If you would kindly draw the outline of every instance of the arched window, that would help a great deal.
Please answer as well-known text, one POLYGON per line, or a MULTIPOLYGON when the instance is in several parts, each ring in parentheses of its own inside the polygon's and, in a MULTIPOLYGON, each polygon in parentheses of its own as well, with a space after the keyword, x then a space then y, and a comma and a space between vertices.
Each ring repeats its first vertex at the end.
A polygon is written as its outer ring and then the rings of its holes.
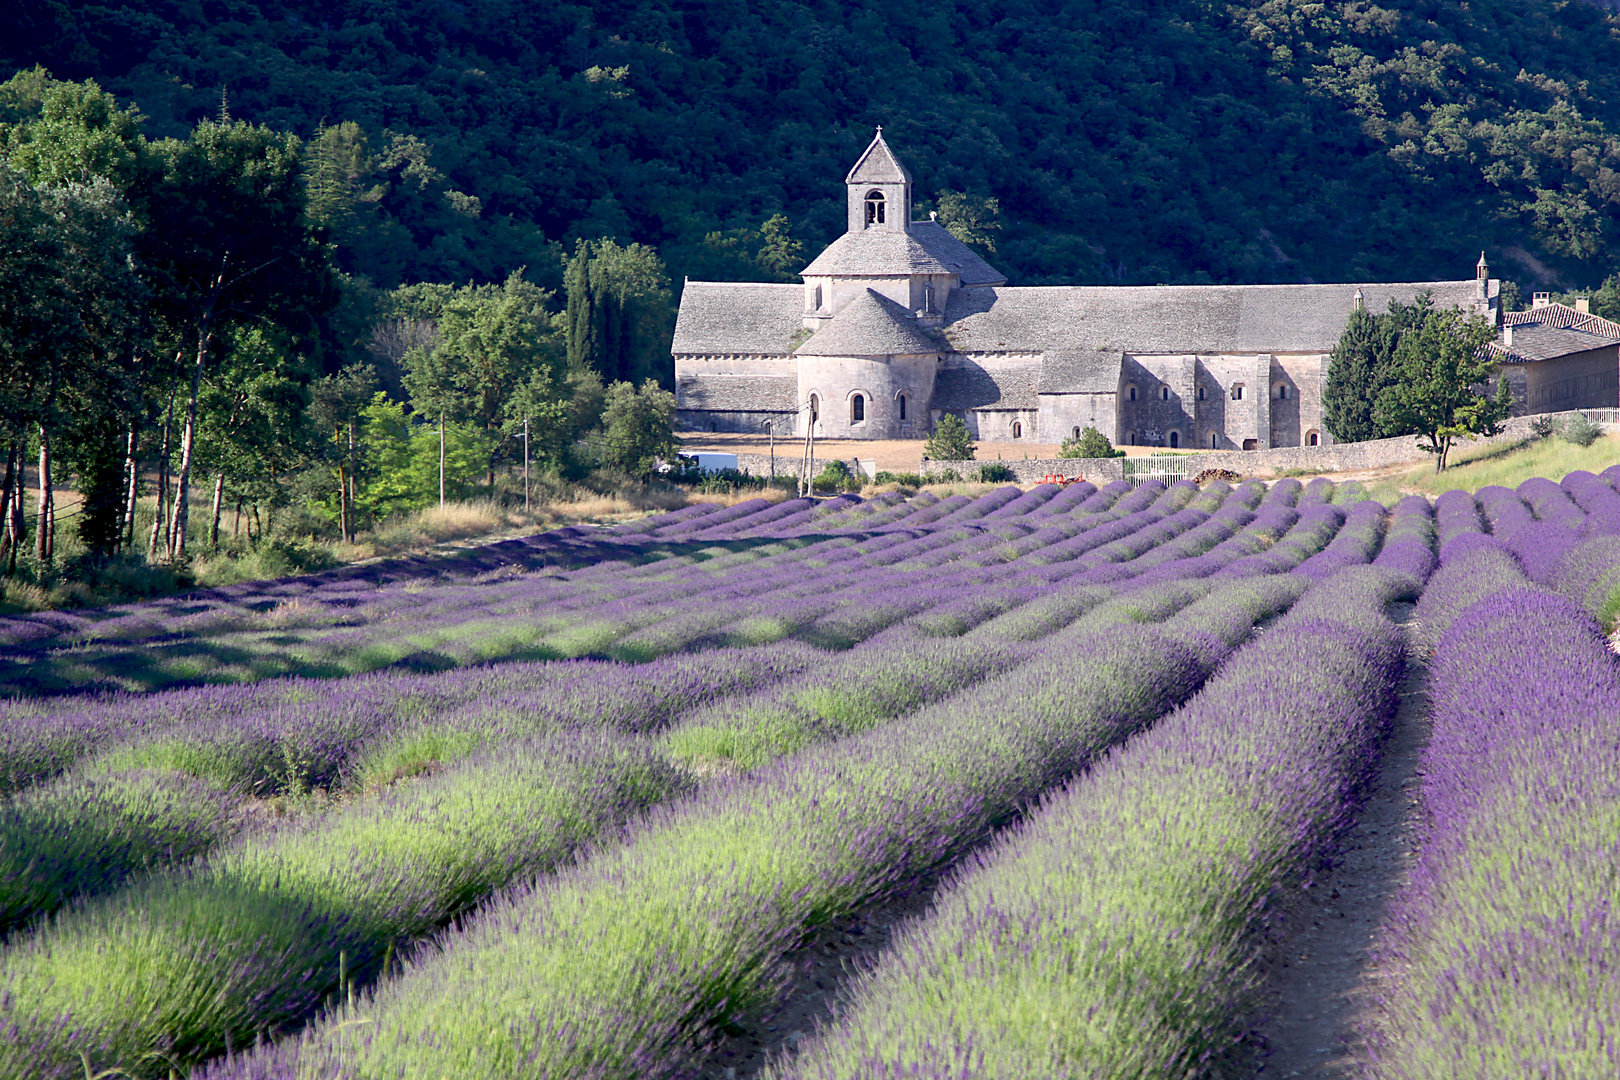
POLYGON ((1289 396, 1287 383, 1278 383, 1276 389, 1276 395, 1279 400, 1286 400, 1289 396))
POLYGON ((885 223, 886 218, 885 197, 881 191, 873 190, 867 193, 865 200, 866 225, 885 223))
POLYGON ((1127 445, 1136 445, 1136 437, 1134 431, 1127 431, 1125 441, 1127 445))
POLYGON ((1320 443, 1319 432, 1312 430, 1306 434, 1306 445, 1311 446, 1318 446, 1320 443))
POLYGON ((819 421, 819 397, 815 394, 811 394, 809 399, 810 421, 813 424, 819 421))
POLYGON ((1169 434, 1169 447, 1173 449, 1175 448, 1179 448, 1179 432, 1175 431, 1171 431, 1169 434))
POLYGON ((1137 401, 1137 388, 1134 384, 1128 386, 1128 401, 1137 401))
POLYGON ((851 423, 856 423, 863 422, 865 418, 865 404, 863 395, 857 393, 852 396, 850 400, 850 411, 851 423))
POLYGON ((813 296, 814 302, 814 310, 820 310, 823 305, 823 297, 822 286, 818 284, 814 288, 813 296))
POLYGON ((1015 439, 1021 438, 1022 432, 1022 426, 1020 422, 1015 421, 1012 425, 1012 437, 1015 439))
POLYGON ((1235 401, 1239 401, 1243 400, 1244 392, 1244 385, 1241 383, 1235 383, 1231 389, 1231 399, 1235 401))
POLYGON ((1077 439, 1081 437, 1081 428, 1076 425, 1073 429, 1073 437, 1077 439))
POLYGON ((1170 398, 1170 391, 1168 386, 1163 386, 1160 393, 1161 401, 1168 401, 1170 398))
POLYGON ((1210 449, 1218 449, 1218 433, 1212 432, 1210 438, 1210 449))
POLYGON ((903 392, 897 396, 898 410, 898 419, 901 421, 907 421, 907 397, 903 392))
POLYGON ((1201 401, 1206 400, 1206 387, 1202 384, 1200 384, 1197 389, 1197 400, 1201 401))

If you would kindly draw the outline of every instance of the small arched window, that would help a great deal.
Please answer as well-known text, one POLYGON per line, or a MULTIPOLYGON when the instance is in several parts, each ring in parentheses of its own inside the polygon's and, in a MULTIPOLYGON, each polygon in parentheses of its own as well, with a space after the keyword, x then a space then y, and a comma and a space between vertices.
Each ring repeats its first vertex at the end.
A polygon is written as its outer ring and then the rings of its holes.
POLYGON ((1073 437, 1077 439, 1081 437, 1081 427, 1076 426, 1072 429, 1073 437))
POLYGON ((1279 400, 1286 400, 1289 396, 1287 384, 1279 383, 1276 389, 1276 395, 1279 400))
POLYGON ((1231 399, 1235 401, 1239 401, 1243 400, 1244 394, 1244 385, 1241 383, 1235 383, 1231 389, 1231 399))
POLYGON ((1169 434, 1169 447, 1173 449, 1175 448, 1179 448, 1179 432, 1175 431, 1171 431, 1169 434))
POLYGON ((1137 387, 1131 384, 1128 388, 1128 401, 1137 401, 1137 387))
POLYGON ((898 409, 898 419, 902 421, 907 421, 907 396, 903 393, 897 397, 898 409))
POLYGON ((810 421, 812 424, 818 422, 819 418, 819 397, 815 394, 811 394, 809 400, 810 421))
POLYGON ((823 295, 822 286, 818 284, 814 288, 813 294, 814 306, 813 310, 820 310, 823 305, 823 295))
POLYGON ((1160 393, 1161 401, 1168 401, 1170 398, 1170 391, 1167 386, 1163 386, 1160 393))
POLYGON ((1320 443, 1319 433, 1314 430, 1307 432, 1306 441, 1306 445, 1311 446, 1318 446, 1320 443))
POLYGON ((1210 438, 1210 449, 1218 449, 1218 433, 1213 433, 1212 431, 1210 438))
POLYGON ((880 224, 885 222, 886 218, 885 198, 882 192, 877 190, 872 190, 865 196, 865 221, 866 225, 880 224))
POLYGON ((1127 445, 1135 445, 1136 443, 1135 431, 1127 431, 1125 441, 1127 445))
POLYGON ((1200 384, 1197 389, 1197 400, 1201 401, 1206 400, 1206 388, 1204 385, 1200 384))
POLYGON ((1021 438, 1022 434, 1022 427, 1021 423, 1015 421, 1012 425, 1012 437, 1015 439, 1021 438))
POLYGON ((865 418, 865 404, 863 395, 857 393, 852 396, 850 400, 850 409, 851 423, 856 423, 863 422, 865 418))

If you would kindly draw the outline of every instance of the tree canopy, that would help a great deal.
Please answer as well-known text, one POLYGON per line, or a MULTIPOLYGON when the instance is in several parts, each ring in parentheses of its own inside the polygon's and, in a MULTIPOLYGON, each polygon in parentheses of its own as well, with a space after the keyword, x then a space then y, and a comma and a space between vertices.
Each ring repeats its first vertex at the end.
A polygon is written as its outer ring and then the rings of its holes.
POLYGON ((1029 0, 923 5, 855 2, 748 5, 632 0, 620 4, 440 3, 435 0, 219 0, 204 6, 164 0, 44 1, 17 8, 0 49, 0 63, 99 83, 146 115, 149 135, 184 137, 200 119, 229 115, 297 135, 311 144, 312 214, 331 231, 341 268, 384 287, 417 280, 498 282, 519 267, 553 290, 579 238, 654 247, 679 281, 683 275, 766 278, 799 269, 761 231, 769 220, 812 253, 843 229, 842 177, 879 122, 945 220, 994 251, 998 264, 1018 284, 1398 280, 1463 277, 1481 247, 1511 276, 1547 289, 1597 281, 1620 269, 1620 16, 1597 5, 1549 0, 1293 4, 1264 0, 1044 4, 1029 0))

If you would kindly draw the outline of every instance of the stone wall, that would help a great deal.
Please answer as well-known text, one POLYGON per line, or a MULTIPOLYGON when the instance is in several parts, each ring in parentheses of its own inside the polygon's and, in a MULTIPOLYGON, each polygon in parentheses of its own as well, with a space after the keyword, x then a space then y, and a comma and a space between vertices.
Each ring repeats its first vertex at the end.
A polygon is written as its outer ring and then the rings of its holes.
MULTIPOLYGON (((1205 452, 1191 456, 1187 467, 1192 474, 1208 469, 1226 469, 1246 477, 1271 475, 1292 469, 1328 472, 1381 468, 1432 460, 1432 456, 1418 449, 1418 440, 1411 435, 1396 438, 1319 446, 1301 446, 1252 451, 1227 451, 1205 452)), ((1051 459, 1002 461, 1022 483, 1035 483, 1045 474, 1077 475, 1100 484, 1123 478, 1123 458, 1106 459, 1051 459)), ((919 471, 938 473, 951 469, 965 477, 973 474, 984 461, 928 461, 919 471)), ((1512 441, 1527 438, 1532 417, 1510 418, 1503 434, 1489 441, 1512 441)), ((1620 426, 1620 409, 1589 409, 1579 410, 1608 431, 1620 426)), ((1453 448, 1455 452, 1472 445, 1464 441, 1453 448)), ((1574 412, 1550 414, 1567 419, 1574 412)))

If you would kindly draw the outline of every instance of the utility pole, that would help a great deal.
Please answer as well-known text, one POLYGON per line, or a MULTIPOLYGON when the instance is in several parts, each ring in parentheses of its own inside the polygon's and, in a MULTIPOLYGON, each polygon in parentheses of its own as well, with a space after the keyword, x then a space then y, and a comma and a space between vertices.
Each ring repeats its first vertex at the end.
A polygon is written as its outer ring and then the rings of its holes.
POLYGON ((530 453, 529 418, 525 417, 524 424, 524 493, 525 497, 524 508, 527 514, 530 509, 530 453))
POLYGON ((763 424, 768 433, 769 453, 769 479, 771 484, 774 485, 775 474, 774 461, 774 430, 773 421, 767 420, 763 424))

